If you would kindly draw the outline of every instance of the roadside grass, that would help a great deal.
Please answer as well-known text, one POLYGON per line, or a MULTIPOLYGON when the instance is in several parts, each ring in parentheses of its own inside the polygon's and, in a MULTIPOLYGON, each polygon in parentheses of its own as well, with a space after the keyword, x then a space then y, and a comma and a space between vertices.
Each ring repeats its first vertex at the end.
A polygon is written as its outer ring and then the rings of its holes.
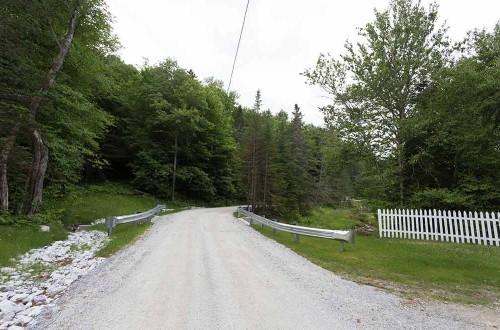
POLYGON ((317 228, 330 229, 353 229, 357 226, 368 223, 373 225, 376 224, 376 219, 372 213, 365 213, 352 209, 336 209, 329 207, 318 207, 312 211, 311 215, 302 218, 300 222, 301 225, 313 225, 317 228))
MULTIPOLYGON (((26 218, 19 218, 19 223, 12 225, 0 225, 0 267, 14 265, 12 259, 32 249, 45 246, 55 241, 66 239, 68 234, 63 227, 79 224, 89 224, 98 219, 113 215, 120 215, 131 214, 148 210, 159 204, 166 204, 161 200, 149 195, 137 195, 132 188, 124 184, 112 183, 90 185, 85 187, 76 186, 71 188, 71 193, 62 197, 46 196, 44 203, 44 218, 48 222, 42 221, 43 224, 48 224, 51 228, 50 232, 40 232, 37 226, 26 222, 26 218)), ((127 236, 139 235, 136 231, 146 226, 140 226, 131 229, 129 234, 123 233, 128 230, 128 225, 118 226, 115 232, 119 238, 107 248, 110 252, 122 245, 121 240, 127 241, 127 236)), ((178 211, 183 204, 177 203, 168 203, 166 208, 171 208, 175 211, 163 212, 162 215, 178 211)), ((18 220, 14 216, 9 219, 18 220)), ((112 253, 104 251, 103 253, 112 253)))
MULTIPOLYGON (((108 257, 114 254, 124 247, 135 242, 139 237, 141 235, 146 232, 149 228, 153 226, 153 223, 145 222, 135 224, 131 223, 123 224, 115 227, 108 241, 96 254, 97 257, 108 257)), ((99 231, 107 232, 106 224, 97 224, 86 229, 89 230, 101 230, 99 231)), ((182 211, 181 207, 168 211, 162 211, 159 216, 167 215, 182 211)))
MULTIPOLYGON (((440 242, 379 238, 377 232, 372 236, 357 235, 355 244, 345 244, 345 252, 339 252, 340 242, 301 236, 299 244, 294 241, 294 234, 280 232, 273 238, 316 264, 337 274, 354 281, 390 290, 409 298, 418 297, 431 298, 459 303, 491 305, 500 301, 500 247, 440 242)), ((317 215, 308 218, 310 226, 337 229, 353 228, 359 221, 357 213, 353 211, 332 209, 322 213, 328 215, 327 220, 317 215), (353 214, 350 218, 349 211, 353 214)), ((269 227, 261 230, 259 225, 252 226, 266 236, 272 238, 272 231, 269 227)))
MULTIPOLYGON (((112 234, 109 238, 109 240, 96 254, 97 257, 108 257, 114 254, 124 247, 136 241, 140 235, 146 232, 154 224, 150 223, 140 223, 136 224, 132 223, 128 223, 115 227, 112 234)), ((87 230, 100 230, 106 233, 106 226, 103 224, 99 224, 88 228, 87 230)))
POLYGON ((159 204, 163 204, 165 202, 150 195, 140 195, 134 194, 134 190, 126 185, 114 183, 107 183, 105 184, 97 184, 86 187, 78 187, 68 196, 64 198, 53 198, 48 200, 46 204, 48 208, 57 209, 64 209, 64 223, 71 224, 91 224, 94 220, 112 216, 131 214, 145 211, 154 207, 159 204))
POLYGON ((52 227, 51 232, 41 232, 35 227, 0 226, 0 267, 6 266, 10 266, 14 264, 11 259, 27 252, 32 249, 39 248, 58 240, 63 240, 67 238, 67 233, 62 227, 52 227))

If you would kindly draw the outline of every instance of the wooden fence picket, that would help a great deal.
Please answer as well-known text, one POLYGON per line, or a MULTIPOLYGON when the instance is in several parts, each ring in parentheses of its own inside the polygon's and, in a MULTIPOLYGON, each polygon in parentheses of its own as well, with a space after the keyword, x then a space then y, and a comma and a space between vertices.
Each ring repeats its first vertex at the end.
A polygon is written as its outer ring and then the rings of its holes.
POLYGON ((485 224, 485 217, 483 216, 483 212, 480 212, 480 221, 479 219, 481 226, 481 230, 482 234, 481 236, 483 245, 487 245, 487 238, 488 238, 486 229, 485 224))
POLYGON ((499 235, 500 225, 500 213, 497 213, 495 218, 495 215, 492 211, 492 217, 494 220, 493 232, 493 236, 495 240, 496 244, 496 246, 500 246, 500 239, 499 235))
POLYGON ((456 216, 458 223, 460 234, 460 243, 465 243, 465 231, 463 219, 461 216, 461 215, 460 211, 454 211, 454 213, 456 216))
POLYGON ((385 209, 378 209, 379 231, 380 238, 397 238, 427 240, 433 240, 446 242, 465 243, 500 246, 500 213, 454 211, 444 210, 385 209))

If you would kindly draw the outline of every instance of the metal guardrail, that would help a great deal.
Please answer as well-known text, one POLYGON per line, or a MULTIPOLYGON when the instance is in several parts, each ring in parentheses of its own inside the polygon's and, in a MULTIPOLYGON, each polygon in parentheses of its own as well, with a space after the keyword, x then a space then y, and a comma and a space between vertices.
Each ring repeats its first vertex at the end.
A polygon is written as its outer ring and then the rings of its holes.
POLYGON ((128 215, 106 217, 105 222, 107 229, 108 236, 112 235, 113 228, 120 224, 130 223, 135 222, 133 223, 142 222, 150 222, 155 215, 159 215, 160 211, 167 207, 164 205, 157 205, 156 207, 150 210, 140 213, 128 215))
POLYGON ((237 207, 237 212, 250 218, 250 224, 252 225, 254 220, 260 223, 262 228, 267 226, 273 229, 273 236, 275 236, 277 230, 295 234, 295 241, 299 243, 301 235, 306 236, 328 239, 336 240, 340 241, 340 251, 344 251, 344 243, 354 243, 354 230, 332 230, 298 226, 281 223, 271 220, 248 211, 241 207, 237 207))

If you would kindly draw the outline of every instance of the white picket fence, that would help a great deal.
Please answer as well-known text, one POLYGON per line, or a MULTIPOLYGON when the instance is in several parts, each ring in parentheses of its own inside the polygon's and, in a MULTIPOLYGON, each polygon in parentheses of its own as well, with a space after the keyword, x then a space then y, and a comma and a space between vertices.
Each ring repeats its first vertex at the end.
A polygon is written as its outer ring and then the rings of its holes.
POLYGON ((469 212, 432 210, 379 210, 378 211, 379 233, 380 237, 413 239, 424 240, 430 240, 500 246, 500 213, 469 212))

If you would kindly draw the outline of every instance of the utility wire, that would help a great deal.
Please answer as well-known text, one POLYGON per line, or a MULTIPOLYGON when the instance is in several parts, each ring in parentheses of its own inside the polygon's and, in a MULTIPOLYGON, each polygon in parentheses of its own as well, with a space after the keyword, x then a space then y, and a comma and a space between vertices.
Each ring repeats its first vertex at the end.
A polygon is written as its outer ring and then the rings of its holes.
POLYGON ((238 42, 235 57, 233 63, 231 74, 227 90, 228 95, 229 93, 229 92, 231 84, 235 66, 238 54, 242 36, 245 24, 246 18, 250 0, 248 0, 247 3, 246 7, 243 21, 242 25, 238 42))

